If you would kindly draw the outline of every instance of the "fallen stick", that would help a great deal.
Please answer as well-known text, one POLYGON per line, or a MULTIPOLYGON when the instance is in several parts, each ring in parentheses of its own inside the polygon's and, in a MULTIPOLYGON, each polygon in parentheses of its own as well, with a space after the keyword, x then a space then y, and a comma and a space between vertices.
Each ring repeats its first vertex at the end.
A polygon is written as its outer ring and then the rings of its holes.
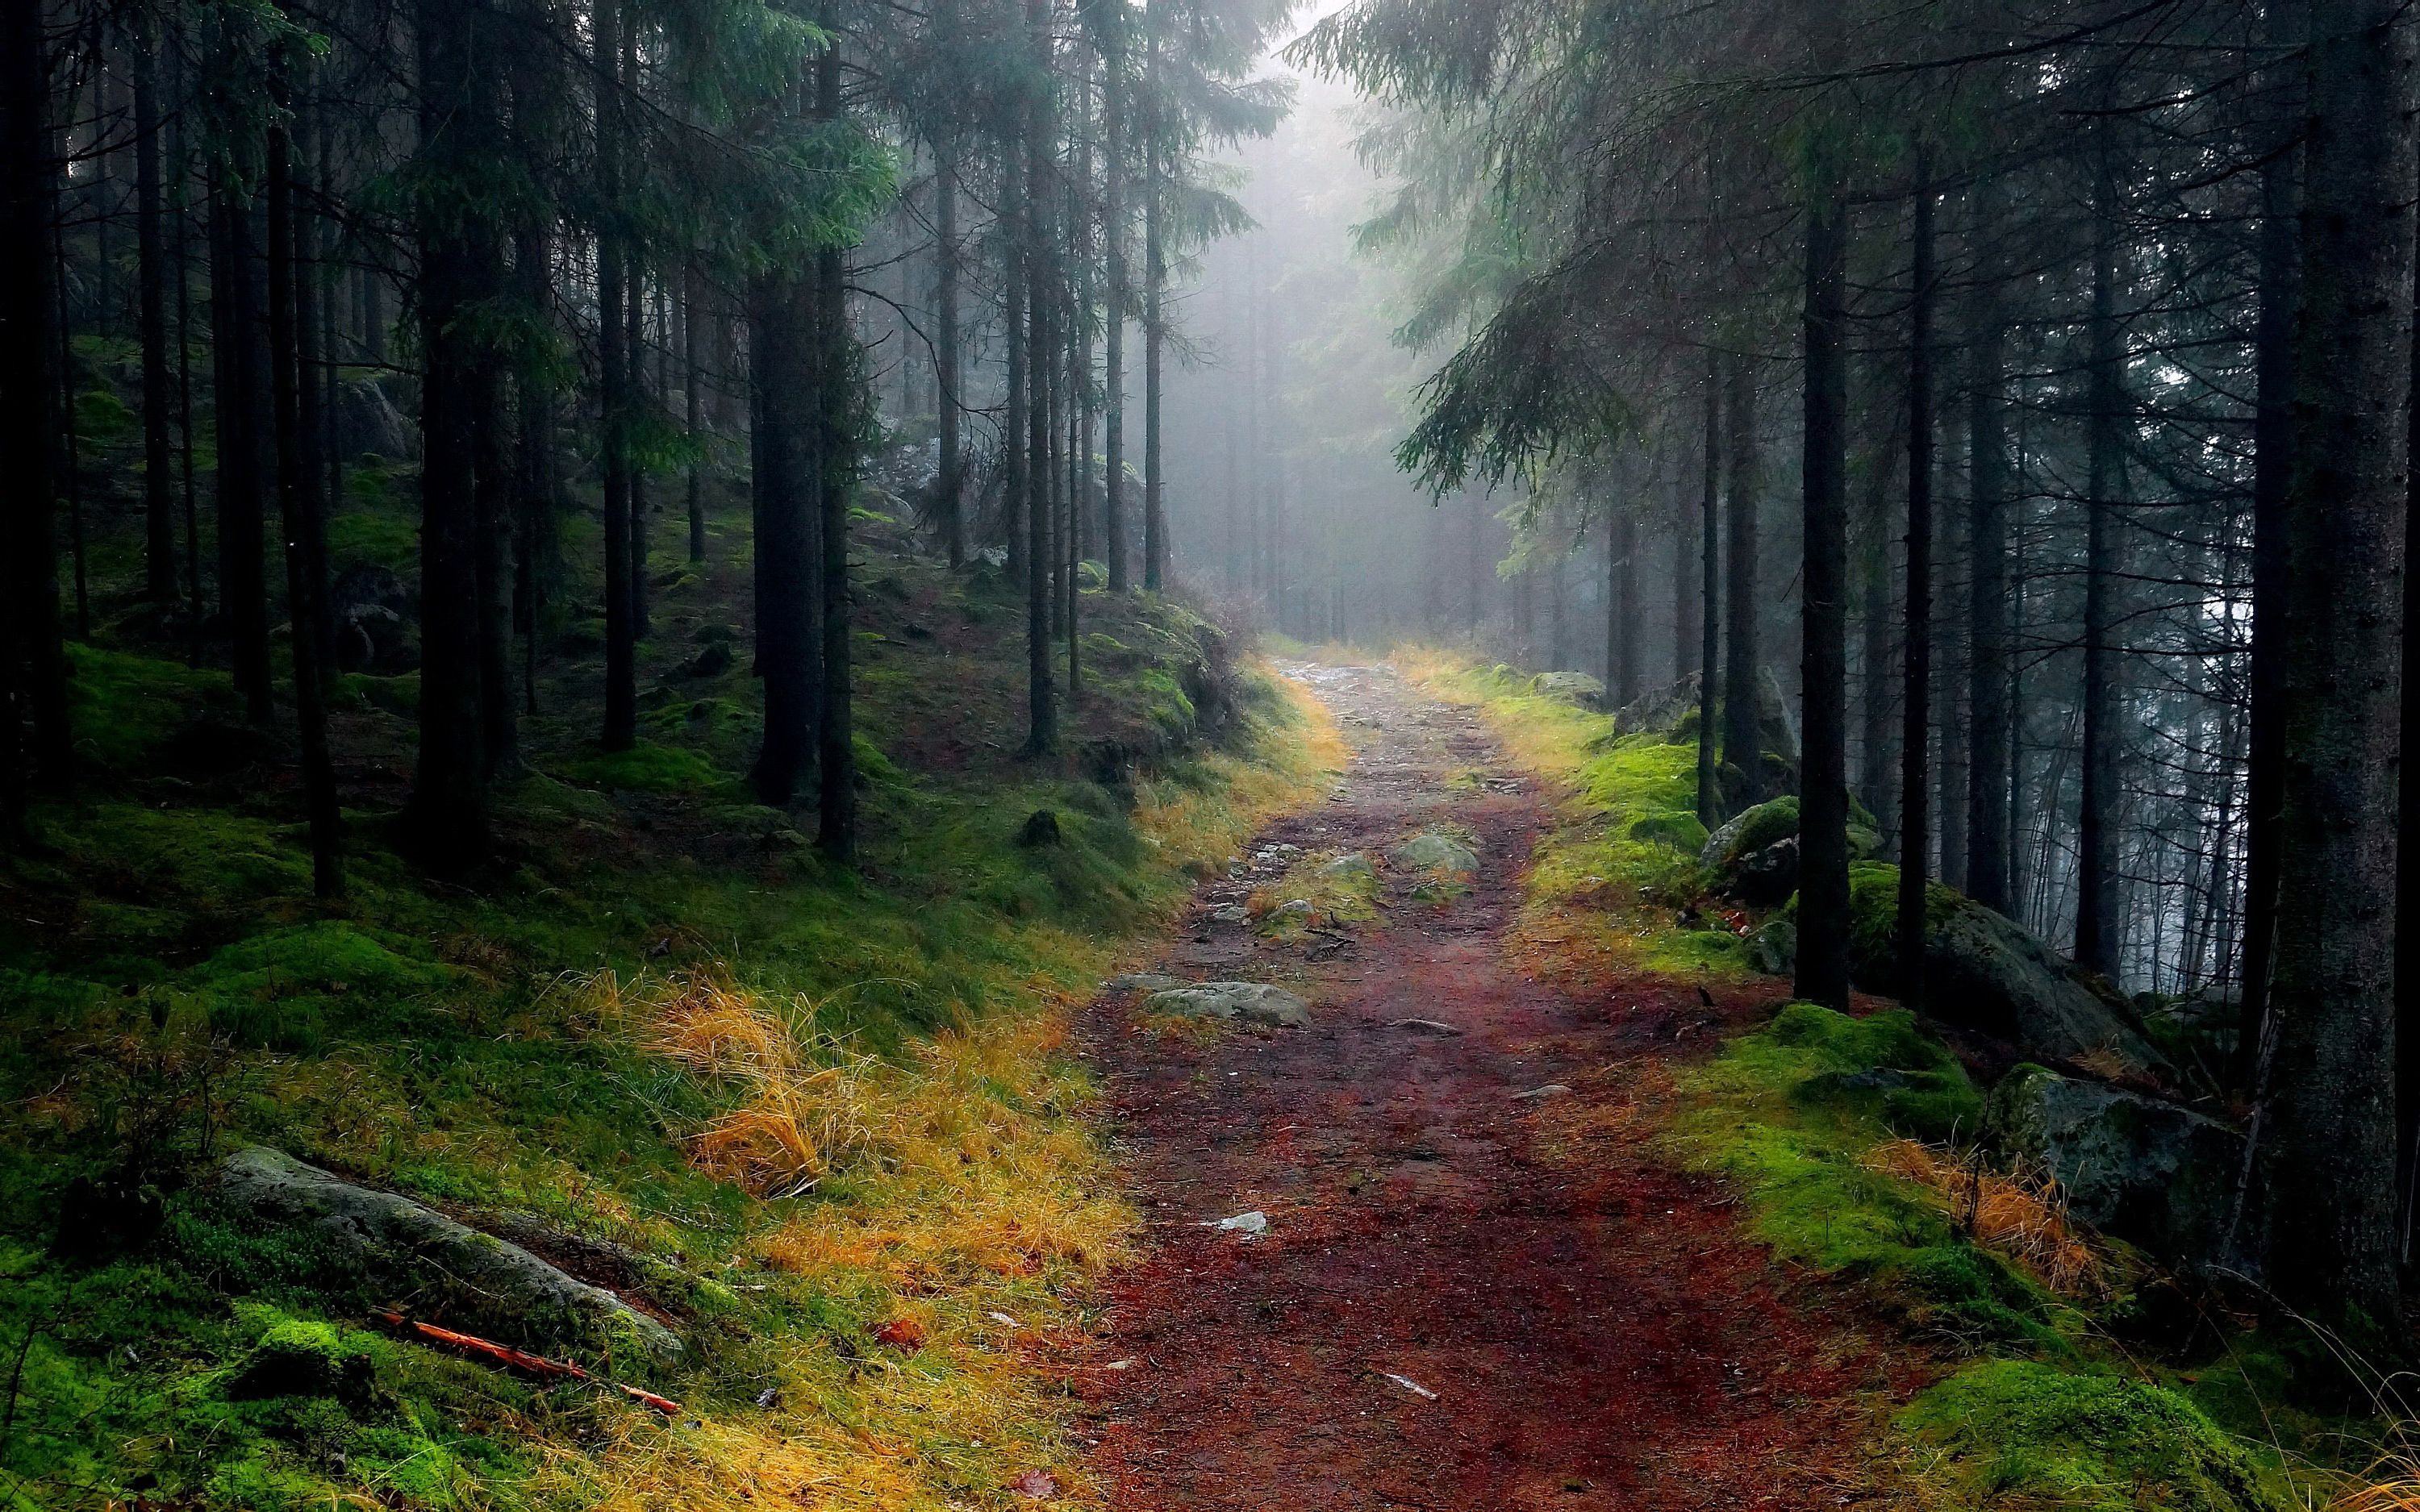
POLYGON ((552 1359, 473 1335, 408 1318, 394 1310, 376 1310, 372 1316, 377 1321, 425 1342, 455 1350, 486 1362, 550 1380, 572 1380, 608 1384, 638 1402, 667 1416, 677 1416, 681 1410, 679 1402, 627 1383, 602 1381, 576 1363, 552 1359))
POLYGON ((422 1339, 504 1366, 549 1379, 593 1380, 589 1373, 574 1363, 551 1359, 473 1335, 405 1318, 402 1314, 389 1310, 373 1314, 379 1321, 422 1339))

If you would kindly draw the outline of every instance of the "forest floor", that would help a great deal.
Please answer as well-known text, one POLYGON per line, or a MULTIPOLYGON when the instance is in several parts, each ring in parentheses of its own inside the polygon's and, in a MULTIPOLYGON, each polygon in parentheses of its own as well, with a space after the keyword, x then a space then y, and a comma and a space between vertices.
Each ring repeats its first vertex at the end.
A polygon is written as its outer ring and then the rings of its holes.
POLYGON ((1770 1017, 1783 984, 1650 972, 1544 970, 1520 918, 1533 849, 1557 823, 1550 801, 1470 707, 1435 701, 1388 666, 1299 666, 1291 671, 1331 708, 1356 750, 1329 800, 1277 822, 1256 841, 1242 875, 1206 885, 1159 968, 1177 977, 1277 980, 1312 1002, 1310 1028, 1203 1036, 1140 1024, 1108 1001, 1086 1023, 1151 1238, 1146 1258, 1115 1283, 1097 1366, 1082 1372, 1096 1468, 1119 1507, 1557 1508, 1836 1507, 1883 1494, 1872 1445, 1879 1418, 1933 1371, 1852 1309, 1818 1307, 1743 1230, 1731 1189, 1652 1149, 1668 1064, 1702 1061, 1725 1036, 1770 1017), (1378 872, 1361 917, 1303 931, 1264 911, 1298 877, 1357 872, 1356 855, 1378 872), (1399 864, 1399 846, 1419 834, 1460 839, 1477 856, 1460 878, 1399 864), (1204 1226, 1250 1210, 1267 1214, 1258 1237, 1204 1226), (1213 915, 1251 896, 1260 925, 1213 915))

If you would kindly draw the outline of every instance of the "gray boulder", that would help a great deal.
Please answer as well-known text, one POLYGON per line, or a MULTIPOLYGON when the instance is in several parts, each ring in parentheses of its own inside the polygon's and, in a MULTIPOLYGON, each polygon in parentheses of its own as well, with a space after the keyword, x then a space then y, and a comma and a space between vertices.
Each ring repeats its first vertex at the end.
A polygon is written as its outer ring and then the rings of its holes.
POLYGON ((1986 1102, 1985 1133, 2005 1155, 2054 1176, 2066 1195, 2070 1212, 2106 1232, 2132 1241, 2164 1259, 2190 1266, 2210 1262, 2223 1252, 2244 1157, 2244 1137, 2229 1125, 2183 1106, 2116 1087, 2067 1077, 2039 1066, 2024 1064, 2003 1078, 1986 1102))
MULTIPOLYGON (((2174 1070, 2145 1036, 2132 1007, 2097 977, 2084 971, 2022 926, 1937 883, 1928 887, 1923 1010, 1939 1021, 2006 1041, 2024 1055, 2049 1060, 2112 1057, 2126 1070, 2161 1076, 2174 1070)), ((1890 996, 1902 994, 1896 938, 1898 868, 1873 862, 1852 869, 1851 970, 1856 987, 1890 996)))
POLYGON ((1235 981, 1210 981, 1153 993, 1145 1004, 1151 1011, 1173 1016, 1246 1022, 1279 1027, 1306 1027, 1310 1022, 1309 1005, 1301 996, 1270 984, 1235 981))
POLYGON ((1668 734, 1676 733, 1698 709, 1699 695, 1699 677, 1694 671, 1683 679, 1647 692, 1616 711, 1616 732, 1624 734, 1652 732, 1668 734))
POLYGON ((255 1145, 234 1151, 219 1166, 222 1194, 247 1217, 268 1227, 305 1231, 340 1266, 465 1328, 535 1350, 633 1348, 661 1364, 677 1358, 683 1346, 671 1331, 613 1293, 580 1281, 519 1246, 469 1227, 400 1195, 353 1184, 273 1149, 255 1145))
POLYGON ((1532 690, 1542 696, 1559 698, 1588 707, 1596 707, 1603 702, 1606 688, 1599 679, 1582 672, 1565 671, 1542 673, 1532 680, 1532 690))

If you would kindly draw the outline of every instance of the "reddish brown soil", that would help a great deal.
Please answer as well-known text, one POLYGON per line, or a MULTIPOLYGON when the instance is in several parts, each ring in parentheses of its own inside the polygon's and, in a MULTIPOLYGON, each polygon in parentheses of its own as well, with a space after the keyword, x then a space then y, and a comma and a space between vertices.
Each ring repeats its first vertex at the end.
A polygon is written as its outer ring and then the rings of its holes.
POLYGON ((1541 800, 1469 713, 1424 700, 1383 669, 1304 670, 1357 744, 1357 762, 1330 801, 1278 825, 1259 842, 1371 856, 1433 823, 1476 835, 1482 871, 1470 895, 1443 907, 1410 900, 1394 877, 1381 922, 1283 944, 1206 916, 1285 870, 1283 857, 1206 888, 1163 969, 1191 979, 1248 978, 1295 984, 1315 1005, 1310 1030, 1233 1032, 1206 1044, 1138 1027, 1122 1003, 1096 1008, 1088 1029, 1152 1227, 1148 1257, 1114 1288, 1105 1354, 1079 1375, 1093 1413, 1094 1464, 1121 1512, 1410 1507, 1474 1512, 1533 1508, 1838 1507, 1876 1494, 1860 1448, 1877 1394, 1899 1370, 1855 1325, 1824 1317, 1740 1236, 1721 1188, 1662 1165, 1646 1150, 1660 1058, 1698 1053, 1711 1021, 1753 1018, 1772 994, 1719 989, 1710 1011, 1694 984, 1642 978, 1572 989, 1537 979, 1506 949, 1529 849, 1549 823, 1541 800), (1251 1240, 1200 1226, 1253 1208, 1269 1214, 1268 1233, 1251 1240), (1449 1038, 1392 1026, 1407 1016, 1442 1020, 1466 1031, 1449 1038), (1525 1103, 1515 1095, 1551 1082, 1575 1086, 1576 1095, 1525 1103), (1436 1393, 1425 1400, 1386 1372, 1436 1393))

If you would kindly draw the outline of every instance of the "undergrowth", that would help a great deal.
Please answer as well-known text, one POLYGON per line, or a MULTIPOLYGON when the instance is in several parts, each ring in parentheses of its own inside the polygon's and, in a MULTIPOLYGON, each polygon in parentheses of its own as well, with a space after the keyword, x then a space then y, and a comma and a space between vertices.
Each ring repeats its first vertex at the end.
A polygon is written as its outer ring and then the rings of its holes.
MULTIPOLYGON (((1672 1073, 1671 1112, 1648 1137, 1677 1164, 1719 1177, 1739 1195, 1747 1232, 1799 1272, 1850 1285, 1938 1358, 1938 1378, 1893 1415, 1881 1448, 1910 1507, 2270 1512, 2328 1501, 2336 1481, 2313 1473, 2306 1454, 2330 1426, 2280 1407, 2283 1373, 2273 1349, 2253 1337, 2197 1364, 2164 1363, 2126 1341, 2158 1307, 2160 1280, 2133 1255, 2069 1224, 2055 1184, 1988 1167, 1975 1152, 1983 1102, 1956 1058, 1905 1010, 1854 1017, 1798 1003, 1672 1073)), ((1746 974, 1731 930, 1684 928, 1705 834, 1693 816, 1696 750, 1693 732, 1628 732, 1514 671, 1413 649, 1395 657, 1423 692, 1476 708, 1520 764, 1557 795, 1560 826, 1541 847, 1528 885, 1523 945, 1561 954, 1590 975, 1645 971, 1714 981, 1746 974)), ((2357 1486, 2342 1505, 2407 1504, 2361 1501, 2357 1486)))
MULTIPOLYGON (((31 810, 33 843, 1 870, 0 1372, 0 1494, 16 1505, 522 1507, 1006 1507, 1017 1474, 1045 1467, 1083 1498, 1061 1428, 1069 1400, 1044 1369, 1082 1341, 1088 1282, 1120 1253, 1132 1222, 1082 1117, 1094 1091, 1065 1046, 1064 1011, 1270 815, 1318 792, 1342 758, 1338 733, 1292 686, 1249 671, 1204 681, 1215 626, 1155 599, 1087 606, 1101 640, 1070 738, 1091 742, 1066 768, 1012 760, 1021 648, 977 627, 1004 590, 903 563, 868 591, 885 617, 862 652, 864 870, 827 870, 791 812, 754 805, 736 781, 748 758, 747 671, 694 654, 728 639, 704 585, 675 583, 659 604, 645 745, 600 757, 577 702, 528 731, 534 770, 497 794, 505 860, 473 889, 430 886, 395 850, 394 789, 349 795, 349 898, 334 910, 313 903, 302 832, 256 752, 214 753, 232 709, 223 676, 126 652, 78 653, 79 729, 108 779, 31 810), (219 1156, 257 1141, 486 1227, 519 1226, 624 1276, 690 1345, 678 1365, 615 1367, 680 1405, 671 1417, 594 1385, 523 1379, 370 1326, 374 1307, 411 1302, 344 1278, 318 1245, 225 1211, 209 1176, 219 1156), (1056 816, 1048 843, 1026 842, 1032 814, 1056 816)), ((343 712, 348 750, 408 752, 409 717, 364 698, 343 712)))

